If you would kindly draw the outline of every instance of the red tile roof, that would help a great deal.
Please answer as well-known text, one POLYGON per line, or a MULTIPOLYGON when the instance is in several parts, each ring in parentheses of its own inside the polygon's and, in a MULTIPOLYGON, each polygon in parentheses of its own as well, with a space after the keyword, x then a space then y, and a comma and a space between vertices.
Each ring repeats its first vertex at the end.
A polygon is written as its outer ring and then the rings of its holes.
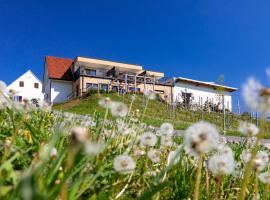
POLYGON ((50 56, 46 56, 45 59, 45 61, 47 65, 47 67, 49 78, 59 79, 66 80, 72 80, 73 78, 71 69, 71 65, 73 61, 72 59, 66 58, 61 58, 50 56))

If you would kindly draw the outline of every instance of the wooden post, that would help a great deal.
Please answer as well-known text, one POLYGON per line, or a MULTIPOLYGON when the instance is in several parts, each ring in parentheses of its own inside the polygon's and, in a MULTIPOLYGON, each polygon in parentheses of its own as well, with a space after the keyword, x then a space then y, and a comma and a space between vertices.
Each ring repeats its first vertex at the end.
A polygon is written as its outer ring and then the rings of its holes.
POLYGON ((136 94, 137 82, 137 75, 135 75, 134 78, 134 91, 136 94))
POLYGON ((153 93, 155 90, 155 75, 152 80, 153 82, 153 93))
POLYGON ((226 113, 225 108, 225 102, 224 95, 222 95, 222 101, 223 115, 223 130, 225 134, 225 127, 226 129, 225 124, 226 123, 225 119, 226 121, 225 117, 226 113))
POLYGON ((127 74, 125 74, 125 86, 126 92, 125 90, 126 94, 128 91, 127 78, 127 74))

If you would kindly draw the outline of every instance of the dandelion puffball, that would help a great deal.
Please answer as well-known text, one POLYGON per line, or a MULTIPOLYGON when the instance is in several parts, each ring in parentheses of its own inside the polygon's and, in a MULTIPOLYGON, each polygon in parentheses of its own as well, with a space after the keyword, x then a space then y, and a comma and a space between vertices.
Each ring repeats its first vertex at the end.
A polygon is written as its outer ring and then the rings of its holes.
POLYGON ((135 169, 136 164, 135 163, 131 157, 127 155, 120 155, 118 156, 114 159, 113 166, 115 170, 116 171, 120 173, 130 173, 134 171, 135 169))
POLYGON ((194 124, 189 127, 185 132, 184 140, 186 153, 187 152, 193 155, 197 155, 201 153, 207 153, 213 149, 217 147, 219 139, 219 134, 216 128, 212 124, 202 121, 199 122, 194 124))
POLYGON ((112 102, 110 107, 112 115, 116 117, 125 117, 128 113, 128 108, 124 103, 120 102, 112 102))
POLYGON ((152 147, 155 146, 156 142, 157 142, 157 138, 155 134, 151 132, 145 132, 145 133, 141 135, 139 140, 140 140, 141 147, 142 146, 148 146, 152 147))

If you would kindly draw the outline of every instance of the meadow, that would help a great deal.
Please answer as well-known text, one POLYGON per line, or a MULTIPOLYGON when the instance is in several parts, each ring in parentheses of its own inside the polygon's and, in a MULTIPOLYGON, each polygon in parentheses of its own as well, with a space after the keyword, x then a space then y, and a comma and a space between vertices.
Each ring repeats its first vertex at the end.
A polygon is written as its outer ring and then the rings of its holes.
MULTIPOLYGON (((147 124, 145 120, 152 113, 159 113, 160 108, 152 107, 155 101, 156 95, 150 91, 143 96, 133 95, 128 96, 129 100, 122 101, 104 96, 99 96, 90 115, 86 115, 93 106, 81 108, 77 106, 69 107, 75 113, 65 112, 58 104, 58 110, 52 110, 50 105, 42 101, 37 104, 33 104, 26 100, 22 103, 11 101, 15 91, 6 91, 5 84, 1 82, 0 87, 0 195, 0 199, 99 199, 196 199, 268 199, 270 178, 269 156, 270 146, 259 143, 267 131, 264 117, 260 120, 260 128, 249 122, 240 122, 238 130, 244 137, 243 142, 236 144, 228 143, 220 133, 220 128, 206 121, 200 121, 188 124, 183 138, 174 133, 175 124, 163 120, 156 126, 147 124), (144 99, 139 111, 135 106, 142 98, 144 99), (76 109, 80 109, 80 114, 76 114, 76 109)), ((257 96, 262 100, 266 100, 270 95, 257 96)), ((87 105, 87 100, 82 102, 87 105)), ((264 103, 269 101, 260 101, 264 103)))

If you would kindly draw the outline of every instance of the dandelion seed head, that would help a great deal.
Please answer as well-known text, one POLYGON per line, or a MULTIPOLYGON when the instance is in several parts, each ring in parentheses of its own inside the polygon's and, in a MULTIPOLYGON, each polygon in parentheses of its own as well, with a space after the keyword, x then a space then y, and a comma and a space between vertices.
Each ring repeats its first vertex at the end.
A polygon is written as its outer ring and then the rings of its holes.
POLYGON ((53 160, 54 159, 57 157, 57 149, 54 147, 53 147, 50 152, 50 156, 53 160))
POLYGON ((108 97, 104 97, 106 98, 101 98, 98 103, 99 103, 100 106, 104 108, 109 108, 110 107, 112 102, 110 98, 108 97))
POLYGON ((144 90, 144 95, 147 99, 151 100, 155 100, 156 98, 156 93, 154 91, 150 90, 144 90))
POLYGON ((86 152, 86 154, 94 156, 97 155, 103 151, 105 146, 103 143, 96 143, 88 141, 84 144, 85 154, 86 152))
POLYGON ((260 152, 257 152, 256 156, 253 161, 254 168, 258 171, 260 171, 264 170, 269 163, 269 157, 268 153, 263 151, 258 151, 260 152))
POLYGON ((71 130, 71 134, 72 140, 76 143, 83 143, 87 141, 88 137, 88 129, 86 127, 76 126, 75 128, 74 126, 71 130))
POLYGON ((169 136, 173 136, 174 130, 173 125, 170 123, 163 123, 160 128, 160 131, 169 136))
POLYGON ((265 173, 260 173, 258 177, 261 182, 265 184, 269 184, 270 182, 270 176, 269 172, 263 172, 265 173))
POLYGON ((161 138, 161 145, 165 147, 168 147, 173 146, 173 142, 172 137, 166 135, 162 135, 161 138))
POLYGON ((244 135, 249 136, 254 136, 258 134, 259 132, 259 128, 255 125, 251 123, 247 122, 240 122, 239 128, 238 128, 240 132, 244 135))
POLYGON ((121 155, 117 156, 114 160, 113 167, 114 165, 114 170, 120 173, 132 173, 135 169, 136 164, 135 163, 131 157, 127 155, 121 155))
POLYGON ((112 102, 111 105, 111 112, 113 116, 118 117, 125 117, 128 113, 128 108, 124 103, 120 102, 112 102))
POLYGON ((0 81, 0 92, 5 93, 7 92, 7 86, 5 82, 1 80, 0 81))
POLYGON ((155 134, 151 132, 146 132, 140 136, 140 142, 141 146, 148 146, 152 147, 155 146, 156 142, 157 142, 157 138, 155 134))
POLYGON ((217 130, 214 126, 209 123, 201 121, 192 125, 186 130, 184 138, 185 148, 186 152, 187 152, 193 155, 197 155, 199 153, 207 153, 218 146, 219 135, 217 130))
POLYGON ((234 165, 235 166, 233 157, 227 154, 215 154, 209 159, 208 163, 208 167, 211 172, 216 176, 224 175, 228 175, 232 173, 234 169, 234 165))
POLYGON ((243 95, 246 105, 252 109, 252 110, 261 111, 269 111, 270 109, 270 90, 269 88, 265 88, 261 83, 254 78, 253 77, 249 77, 247 81, 242 87, 243 95))
POLYGON ((148 158, 154 163, 159 163, 161 159, 161 152, 160 151, 155 149, 151 149, 147 154, 148 158))

